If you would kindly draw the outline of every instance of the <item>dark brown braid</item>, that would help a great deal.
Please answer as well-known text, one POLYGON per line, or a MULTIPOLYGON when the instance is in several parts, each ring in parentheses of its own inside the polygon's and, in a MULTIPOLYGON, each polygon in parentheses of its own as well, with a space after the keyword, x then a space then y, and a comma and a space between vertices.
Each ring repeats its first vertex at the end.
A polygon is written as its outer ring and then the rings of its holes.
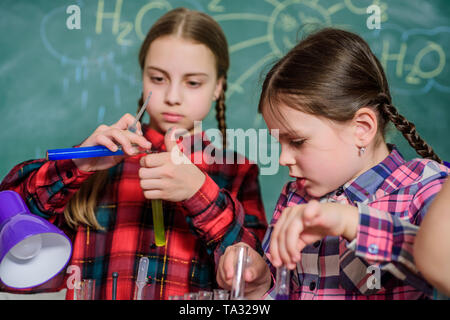
POLYGON ((222 136, 223 148, 225 150, 227 145, 226 134, 225 109, 226 111, 225 98, 225 92, 227 89, 227 80, 226 76, 224 76, 221 94, 216 102, 216 118, 218 122, 218 127, 221 132, 222 136))
POLYGON ((398 113, 397 109, 391 104, 391 100, 390 96, 384 93, 379 93, 377 99, 376 99, 379 104, 379 109, 386 121, 391 121, 395 126, 403 135, 408 142, 416 151, 420 156, 424 158, 428 158, 436 161, 442 164, 442 161, 429 145, 421 138, 416 129, 416 126, 412 122, 408 121, 405 117, 398 113))

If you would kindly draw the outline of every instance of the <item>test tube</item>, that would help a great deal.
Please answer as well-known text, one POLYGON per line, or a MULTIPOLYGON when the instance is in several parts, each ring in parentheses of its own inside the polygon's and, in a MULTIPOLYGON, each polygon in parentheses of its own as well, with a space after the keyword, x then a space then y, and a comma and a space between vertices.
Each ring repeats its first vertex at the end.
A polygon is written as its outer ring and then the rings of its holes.
POLYGON ((136 283, 134 299, 137 300, 142 300, 143 294, 144 289, 147 283, 147 270, 148 272, 149 259, 146 257, 141 257, 138 268, 138 273, 136 283))
POLYGON ((198 300, 198 293, 191 292, 189 293, 185 293, 184 296, 184 300, 198 300))
POLYGON ((290 274, 290 270, 287 269, 286 266, 282 266, 278 268, 277 267, 276 276, 276 295, 275 300, 289 300, 289 294, 290 274))
POLYGON ((79 282, 79 288, 75 288, 75 300, 94 300, 95 298, 95 279, 84 279, 79 282))
POLYGON ((230 300, 245 300, 244 293, 245 285, 245 281, 244 277, 247 260, 248 252, 248 247, 244 245, 240 245, 235 247, 236 252, 235 269, 230 300))
POLYGON ((164 225, 163 209, 162 204, 162 200, 160 199, 155 199, 151 201, 152 205, 153 220, 154 228, 155 244, 158 246, 164 246, 166 243, 164 225))
POLYGON ((212 300, 213 294, 213 292, 209 291, 203 291, 203 290, 198 292, 198 300, 212 300))
POLYGON ((229 291, 222 289, 214 289, 213 292, 214 300, 228 300, 229 298, 229 291))

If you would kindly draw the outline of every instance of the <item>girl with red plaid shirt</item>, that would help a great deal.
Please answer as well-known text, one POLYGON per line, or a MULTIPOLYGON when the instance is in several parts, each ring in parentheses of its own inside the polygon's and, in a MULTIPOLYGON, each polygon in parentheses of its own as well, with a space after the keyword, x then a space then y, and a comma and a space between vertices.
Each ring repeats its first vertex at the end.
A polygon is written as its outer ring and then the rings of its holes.
MULTIPOLYGON (((283 188, 270 225, 263 241, 266 260, 250 248, 252 264, 246 271, 246 294, 248 298, 276 297, 274 286, 276 268, 284 265, 291 273, 289 299, 416 299, 432 297, 432 288, 423 278, 414 263, 413 247, 419 225, 449 172, 429 145, 419 136, 414 125, 402 116, 393 105, 386 76, 380 63, 367 44, 360 36, 346 31, 328 28, 309 35, 274 65, 267 75, 263 85, 259 107, 268 127, 279 129, 279 141, 281 145, 280 164, 288 167, 292 179, 283 188), (422 158, 406 161, 395 147, 384 140, 388 123, 395 125, 422 158)), ((233 275, 232 262, 236 251, 230 246, 220 261, 217 279, 220 286, 230 288, 233 275)))
MULTIPOLYGON (((229 62, 227 41, 219 25, 208 15, 179 7, 165 14, 152 27, 144 40, 139 53, 139 61, 142 72, 143 90, 139 105, 152 92, 146 111, 151 117, 148 125, 138 125, 135 133, 126 130, 136 119, 128 113, 112 126, 100 125, 79 147, 102 145, 115 152, 121 144, 125 155, 121 156, 50 161, 44 159, 28 161, 18 165, 7 175, 1 185, 0 190, 13 190, 21 194, 32 212, 48 219, 61 228, 72 238, 73 254, 69 264, 81 268, 81 279, 96 279, 95 299, 112 299, 112 273, 118 272, 117 299, 133 299, 139 261, 142 256, 149 258, 148 277, 149 283, 145 295, 146 299, 166 299, 170 296, 215 288, 216 264, 228 245, 243 241, 262 254, 261 241, 267 226, 258 179, 258 167, 234 152, 211 148, 209 139, 193 125, 207 116, 214 100, 216 107, 216 114, 225 147, 225 95, 229 62), (155 245, 151 202, 154 198, 163 200, 166 245, 160 246, 155 245), (175 163, 174 154, 184 159, 181 163, 175 163), (157 152, 145 156, 141 149, 157 152), (177 142, 175 136, 180 130, 184 133, 177 142)), ((36 288, 32 292, 55 290, 66 286, 63 273, 49 282, 36 288)), ((67 299, 73 298, 73 290, 68 290, 67 299)))

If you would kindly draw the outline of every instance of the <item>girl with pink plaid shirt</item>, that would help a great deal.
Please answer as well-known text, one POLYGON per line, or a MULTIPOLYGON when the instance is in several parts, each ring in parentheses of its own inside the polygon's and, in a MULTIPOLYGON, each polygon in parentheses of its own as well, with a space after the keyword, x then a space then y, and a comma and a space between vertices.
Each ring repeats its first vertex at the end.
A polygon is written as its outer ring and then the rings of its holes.
MULTIPOLYGON (((289 299, 416 299, 430 297, 432 289, 417 270, 413 257, 413 247, 418 228, 430 204, 440 189, 449 172, 432 149, 418 134, 414 125, 402 116, 393 105, 386 76, 379 61, 362 38, 350 32, 328 28, 312 34, 298 44, 269 71, 263 84, 259 108, 269 129, 279 129, 279 140, 281 147, 280 164, 288 167, 290 176, 296 180, 286 183, 278 202, 272 220, 263 242, 264 259, 249 247, 251 264, 245 271, 246 297, 256 299, 275 297, 274 287, 276 268, 284 265, 291 272, 289 299), (394 145, 386 144, 385 133, 389 123, 393 123, 422 158, 405 161, 394 145)), ((235 251, 230 246, 220 260, 216 279, 222 287, 229 289, 233 280, 235 251)))

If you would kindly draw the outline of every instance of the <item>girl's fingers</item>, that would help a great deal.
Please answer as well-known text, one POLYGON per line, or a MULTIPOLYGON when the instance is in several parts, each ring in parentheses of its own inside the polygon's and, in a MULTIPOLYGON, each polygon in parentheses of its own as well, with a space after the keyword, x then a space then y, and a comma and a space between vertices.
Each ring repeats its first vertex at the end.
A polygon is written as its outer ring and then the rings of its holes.
POLYGON ((145 149, 150 149, 152 145, 151 142, 150 142, 142 135, 135 134, 130 132, 132 135, 130 138, 131 142, 136 144, 145 149))
POLYGON ((223 288, 227 289, 231 289, 234 275, 234 269, 235 265, 236 253, 235 246, 229 246, 223 255, 220 260, 219 269, 217 280, 219 285, 223 288))
POLYGON ((289 224, 286 230, 286 249, 292 262, 298 262, 300 259, 300 251, 298 247, 298 240, 303 230, 303 224, 301 218, 295 214, 289 224))
POLYGON ((151 168, 141 167, 138 172, 138 175, 141 180, 154 179, 160 179, 162 178, 162 174, 163 172, 161 168, 151 168))
POLYGON ((95 143, 93 144, 102 145, 106 147, 113 152, 115 152, 118 150, 118 146, 117 145, 112 139, 105 135, 99 135, 95 137, 95 143))
POLYGON ((143 190, 147 191, 156 190, 163 190, 164 186, 164 181, 163 183, 162 179, 141 179, 140 182, 140 184, 143 190))
POLYGON ((283 223, 279 226, 280 229, 278 235, 278 250, 279 256, 282 261, 282 264, 287 266, 287 265, 291 263, 290 257, 287 250, 286 245, 286 232, 288 225, 290 219, 284 219, 283 223))
POLYGON ((235 264, 236 254, 235 256, 236 251, 234 250, 230 250, 226 257, 225 261, 224 262, 224 268, 225 280, 231 284, 232 278, 233 280, 235 269, 234 271, 235 264))
POLYGON ((272 247, 272 243, 276 244, 274 245, 274 251, 271 250, 272 257, 273 257, 277 267, 281 266, 286 260, 286 253, 284 249, 284 241, 285 243, 284 232, 285 224, 292 210, 292 207, 286 207, 283 211, 274 227, 273 236, 273 240, 271 243, 271 249, 272 247))
POLYGON ((301 234, 304 230, 304 224, 302 220, 302 217, 305 205, 299 205, 286 208, 275 225, 270 246, 270 253, 272 257, 272 262, 275 267, 279 267, 282 263, 290 269, 295 268, 296 264, 300 259, 300 252, 298 244, 298 240, 301 234))
POLYGON ((272 232, 270 238, 269 252, 270 254, 272 264, 276 267, 280 266, 281 264, 281 260, 279 256, 278 247, 278 236, 279 226, 277 226, 280 221, 278 220, 276 224, 272 227, 272 232))
POLYGON ((133 147, 131 142, 125 131, 123 130, 116 129, 112 129, 110 132, 111 135, 117 143, 121 145, 122 149, 125 153, 129 155, 133 155, 137 153, 137 149, 133 147))
POLYGON ((170 154, 169 154, 165 152, 161 152, 163 153, 158 153, 150 154, 145 156, 140 159, 140 163, 141 167, 152 168, 154 168, 162 166, 166 164, 170 161, 170 154))
POLYGON ((224 270, 223 265, 225 257, 225 255, 221 255, 223 256, 219 259, 218 268, 217 266, 216 280, 219 286, 223 288, 225 284, 224 277, 224 270))
POLYGON ((252 282, 260 278, 261 276, 264 272, 267 265, 265 261, 257 252, 253 250, 249 250, 249 254, 250 260, 251 261, 247 267, 246 270, 244 277, 246 282, 252 282))
POLYGON ((93 134, 100 133, 105 131, 109 129, 110 128, 106 125, 102 124, 100 125, 96 128, 96 129, 93 134))
POLYGON ((147 141, 144 137, 131 132, 117 129, 111 129, 110 133, 116 142, 122 146, 123 151, 129 155, 134 155, 139 153, 139 149, 132 145, 136 144, 141 147, 145 149, 149 149, 151 147, 151 143, 147 141))
POLYGON ((111 125, 111 127, 116 128, 122 130, 127 130, 130 125, 134 124, 135 120, 135 117, 132 115, 128 113, 124 114, 115 124, 111 125))
POLYGON ((111 129, 116 129, 122 132, 127 135, 129 140, 133 143, 138 144, 141 148, 149 149, 151 146, 150 142, 143 137, 142 127, 140 122, 136 122, 136 132, 132 132, 128 130, 128 127, 134 124, 135 120, 134 116, 128 113, 127 113, 118 121, 114 124, 109 127, 103 125, 99 127, 101 131, 106 131, 105 127, 111 129))
POLYGON ((303 220, 305 225, 308 226, 313 224, 314 220, 320 216, 320 204, 319 202, 315 200, 311 200, 305 207, 303 214, 303 220))
POLYGON ((145 190, 144 193, 144 197, 147 199, 151 199, 149 200, 156 199, 160 199, 164 198, 164 193, 160 190, 145 190))
POLYGON ((122 130, 118 131, 131 143, 129 144, 136 144, 142 148, 146 149, 150 149, 151 148, 151 144, 144 136, 131 132, 127 130, 122 130))

